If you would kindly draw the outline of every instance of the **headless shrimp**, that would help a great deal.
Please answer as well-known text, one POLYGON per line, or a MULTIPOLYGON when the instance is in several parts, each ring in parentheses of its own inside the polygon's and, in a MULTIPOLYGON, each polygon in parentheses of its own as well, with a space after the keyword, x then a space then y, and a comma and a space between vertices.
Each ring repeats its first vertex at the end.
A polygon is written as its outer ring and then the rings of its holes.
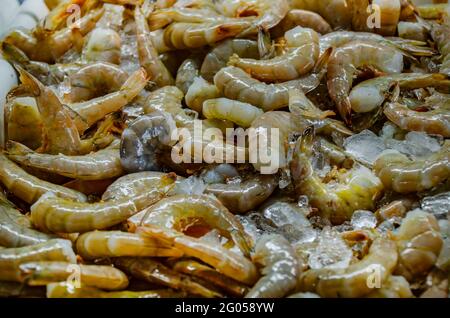
POLYGON ((402 275, 410 282, 418 278, 423 277, 430 271, 436 262, 440 253, 443 242, 437 221, 433 214, 426 213, 420 210, 415 210, 407 214, 406 218, 404 218, 400 227, 395 235, 399 253, 399 262, 395 273, 402 275))
POLYGON ((62 261, 74 264, 76 263, 76 256, 72 249, 72 245, 70 241, 61 239, 53 239, 46 242, 24 247, 0 249, 0 280, 5 281, 14 281, 21 282, 21 276, 19 266, 24 263, 39 261, 62 261))
POLYGON ((386 152, 377 159, 374 165, 374 172, 381 180, 386 188, 391 189, 399 193, 409 193, 418 192, 430 189, 446 181, 450 176, 450 154, 449 149, 450 143, 446 143, 443 147, 440 152, 432 154, 426 158, 411 160, 406 156, 397 152, 386 152))
POLYGON ((83 259, 88 260, 110 257, 124 257, 128 256, 133 257, 180 257, 184 254, 181 250, 174 248, 169 245, 154 239, 136 234, 116 231, 94 231, 80 235, 76 242, 76 251, 83 259))
POLYGON ((30 286, 45 286, 51 283, 67 281, 75 267, 79 270, 79 278, 83 285, 108 290, 118 290, 125 289, 128 285, 128 278, 122 271, 110 266, 88 265, 74 265, 66 262, 50 261, 42 261, 40 262, 33 262, 21 264, 19 267, 21 274, 21 280, 30 286))
POLYGON ((246 296, 246 298, 280 298, 285 296, 296 287, 297 283, 298 268, 297 261, 297 257, 293 248, 285 238, 279 235, 266 235, 259 239, 256 245, 255 253, 252 257, 252 260, 263 267, 262 272, 263 277, 259 280, 246 296))
POLYGON ((68 233, 85 232, 95 230, 105 229, 120 223, 138 212, 160 200, 170 190, 170 186, 174 181, 171 175, 164 175, 160 178, 160 182, 154 188, 133 197, 126 197, 120 200, 96 203, 92 204, 88 203, 78 203, 53 196, 42 196, 36 203, 31 206, 31 219, 35 227, 46 231, 68 233))
POLYGON ((4 154, 0 154, 0 181, 7 189, 17 197, 30 204, 34 203, 43 195, 48 192, 53 192, 58 196, 76 201, 83 202, 87 200, 85 195, 81 193, 68 188, 47 182, 39 179, 25 171, 13 162, 7 158, 4 154))
POLYGON ((216 99, 212 99, 206 100, 203 104, 202 112, 205 117, 209 119, 214 119, 212 118, 227 120, 233 122, 241 127, 246 128, 250 126, 255 119, 264 113, 261 109, 249 104, 237 101, 224 98, 220 98, 216 99))
POLYGON ((153 44, 148 27, 147 21, 143 15, 140 7, 136 6, 134 13, 136 24, 137 39, 139 60, 142 67, 144 68, 151 79, 159 87, 161 87, 174 84, 174 80, 172 76, 165 66, 159 58, 158 53, 153 44))
POLYGON ((312 70, 319 56, 319 48, 318 44, 319 40, 318 34, 314 30, 298 27, 285 32, 286 46, 284 54, 268 60, 264 60, 244 59, 234 55, 230 59, 229 64, 241 68, 252 75, 255 79, 273 82, 294 80, 312 70))
POLYGON ((358 67, 367 66, 367 65, 374 66, 386 73, 391 74, 400 73, 403 69, 403 57, 401 53, 396 50, 386 46, 371 42, 365 42, 355 41, 340 47, 333 52, 328 64, 327 80, 328 90, 331 97, 336 104, 337 109, 346 123, 350 123, 351 105, 348 95, 352 86, 354 76, 358 67))
POLYGON ((18 163, 27 167, 34 168, 50 173, 54 173, 71 178, 86 180, 100 180, 119 176, 123 174, 123 169, 120 162, 119 142, 113 142, 109 147, 88 155, 80 156, 50 155, 37 153, 22 145, 11 141, 7 143, 7 154, 10 159, 18 163))
POLYGON ((221 234, 234 242, 241 250, 244 254, 249 255, 252 244, 251 240, 245 233, 241 225, 233 215, 216 199, 209 196, 200 196, 176 195, 169 198, 164 199, 142 212, 127 220, 133 229, 140 225, 153 225, 177 230, 181 232, 189 230, 189 227, 193 226, 197 223, 218 230, 221 234))
POLYGON ((322 297, 361 297, 369 294, 374 290, 370 286, 371 278, 374 272, 379 273, 379 279, 382 285, 387 281, 394 269, 397 263, 398 257, 396 246, 392 240, 380 237, 375 240, 372 244, 367 255, 360 261, 351 265, 344 269, 311 269, 302 274, 300 280, 300 288, 304 291, 308 291, 317 293, 322 297))
POLYGON ((297 26, 299 26, 312 29, 321 34, 325 34, 330 33, 332 29, 328 22, 318 14, 314 12, 305 10, 297 9, 291 9, 288 13, 284 19, 271 31, 275 37, 280 37, 284 35, 287 31, 292 29, 297 26))
POLYGON ((382 193, 383 186, 380 180, 368 169, 362 166, 355 166, 350 170, 343 169, 342 174, 338 175, 338 180, 334 180, 328 183, 324 183, 319 176, 316 175, 310 161, 312 154, 312 150, 314 134, 314 129, 308 128, 297 142, 290 167, 296 190, 299 195, 307 195, 312 206, 318 208, 321 215, 325 216, 334 224, 338 224, 350 219, 354 211, 359 209, 370 210, 374 208, 376 198, 382 193))

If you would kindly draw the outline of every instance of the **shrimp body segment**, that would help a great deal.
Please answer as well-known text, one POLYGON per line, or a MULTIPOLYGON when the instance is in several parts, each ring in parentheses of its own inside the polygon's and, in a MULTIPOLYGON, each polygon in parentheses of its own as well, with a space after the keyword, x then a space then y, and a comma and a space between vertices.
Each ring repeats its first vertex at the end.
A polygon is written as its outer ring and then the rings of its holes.
POLYGON ((214 118, 219 119, 228 120, 235 123, 241 127, 248 128, 252 123, 255 119, 264 113, 261 109, 249 104, 224 98, 219 98, 217 99, 211 99, 204 102, 202 111, 204 116, 209 119, 213 119, 214 118))

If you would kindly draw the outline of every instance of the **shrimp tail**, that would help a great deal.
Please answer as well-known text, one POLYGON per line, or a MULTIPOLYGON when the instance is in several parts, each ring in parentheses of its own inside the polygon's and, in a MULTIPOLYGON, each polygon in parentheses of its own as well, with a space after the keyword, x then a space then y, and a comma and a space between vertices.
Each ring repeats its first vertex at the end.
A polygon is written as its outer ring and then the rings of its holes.
POLYGON ((149 79, 147 73, 144 68, 139 68, 141 69, 137 71, 132 74, 122 86, 120 90, 123 91, 129 92, 130 95, 136 96, 140 93, 147 83, 149 79))
POLYGON ((15 65, 16 68, 19 73, 21 82, 20 89, 15 92, 18 93, 26 93, 30 94, 35 97, 39 96, 43 90, 43 85, 33 76, 20 66, 19 65, 15 65))
POLYGON ((324 71, 326 72, 327 67, 329 59, 332 53, 333 49, 334 48, 330 47, 319 57, 315 66, 312 72, 317 74, 324 71))
POLYGON ((22 144, 11 140, 8 140, 6 144, 6 154, 9 156, 22 156, 34 153, 34 151, 22 144))
POLYGON ((24 52, 14 45, 6 42, 2 42, 1 45, 1 50, 3 57, 7 60, 12 63, 15 63, 21 65, 26 65, 31 61, 28 57, 24 52))

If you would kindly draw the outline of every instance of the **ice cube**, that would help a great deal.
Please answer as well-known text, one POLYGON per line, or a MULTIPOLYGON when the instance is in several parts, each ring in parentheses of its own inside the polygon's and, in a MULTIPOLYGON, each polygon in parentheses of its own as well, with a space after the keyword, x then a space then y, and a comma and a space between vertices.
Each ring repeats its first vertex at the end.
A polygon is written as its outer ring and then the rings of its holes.
POLYGON ((349 137, 344 141, 344 147, 347 153, 352 156, 357 160, 364 164, 373 165, 378 156, 386 149, 383 139, 377 136, 376 134, 369 130, 365 130, 360 133, 349 137))
POLYGON ((199 195, 203 194, 207 186, 200 177, 192 176, 188 178, 176 183, 175 187, 172 189, 173 194, 197 195, 199 195))
POLYGON ((317 231, 310 226, 299 227, 291 224, 285 224, 279 228, 280 232, 288 241, 294 244, 309 243, 314 241, 317 237, 317 231))
POLYGON ((406 135, 404 140, 388 139, 385 140, 385 144, 387 148, 396 150, 404 154, 408 155, 412 157, 420 157, 427 156, 431 153, 439 151, 441 147, 438 140, 422 132, 410 132, 406 135))
POLYGON ((270 220, 278 227, 288 224, 301 227, 307 226, 311 226, 303 211, 300 207, 293 203, 285 202, 276 202, 263 209, 263 213, 264 217, 270 220))
POLYGON ((243 227, 245 232, 251 237, 254 242, 258 240, 261 235, 261 230, 258 229, 256 224, 253 220, 246 216, 238 215, 236 217, 243 227))
POLYGON ((422 210, 429 213, 433 214, 439 219, 446 219, 450 213, 450 192, 445 192, 434 196, 426 197, 422 200, 421 205, 422 210))
POLYGON ((338 232, 328 227, 324 228, 319 237, 319 241, 317 246, 310 255, 308 261, 309 266, 313 269, 329 268, 331 269, 344 268, 348 267, 353 255, 352 250, 347 246, 345 242, 340 236, 338 232))
POLYGON ((351 220, 351 224, 354 228, 354 229, 375 228, 377 224, 377 220, 373 212, 364 210, 358 210, 353 213, 351 220))

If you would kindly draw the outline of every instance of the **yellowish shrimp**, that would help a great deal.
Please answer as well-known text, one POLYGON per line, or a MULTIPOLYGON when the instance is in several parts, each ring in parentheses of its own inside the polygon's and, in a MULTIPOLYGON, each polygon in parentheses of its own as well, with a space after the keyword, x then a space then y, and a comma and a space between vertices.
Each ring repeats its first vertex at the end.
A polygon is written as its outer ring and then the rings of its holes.
POLYGON ((152 238, 170 245, 177 249, 182 251, 186 256, 198 258, 205 263, 212 266, 218 271, 225 275, 245 284, 252 284, 256 282, 258 278, 258 273, 256 268, 250 260, 227 249, 219 245, 214 245, 196 238, 188 236, 168 228, 147 224, 146 226, 137 228, 137 232, 146 237, 152 238))
POLYGON ((15 142, 9 141, 7 145, 7 154, 10 159, 24 166, 41 170, 49 173, 53 173, 71 178, 86 180, 99 180, 119 176, 123 174, 123 169, 121 165, 120 159, 119 142, 114 142, 107 148, 98 151, 94 153, 82 156, 66 156, 61 154, 57 155, 42 154, 34 152, 28 148, 15 142))
POLYGON ((119 34, 115 30, 108 28, 102 28, 98 27, 91 32, 88 38, 85 46, 82 53, 82 59, 88 62, 105 62, 113 64, 119 65, 121 61, 121 38, 119 34))
POLYGON ((124 198, 116 201, 112 201, 95 203, 79 203, 49 195, 41 197, 38 201, 31 206, 31 219, 34 226, 39 229, 48 232, 74 233, 105 229, 120 223, 135 214, 158 201, 161 200, 170 189, 174 181, 173 176, 169 174, 161 176, 160 181, 153 189, 150 189, 136 196, 124 198))
POLYGON ((333 28, 341 29, 345 29, 350 27, 352 22, 352 11, 350 6, 351 2, 347 0, 325 0, 321 1, 311 0, 289 0, 290 2, 291 9, 302 9, 312 11, 317 13, 324 17, 326 21, 330 23, 333 28))
POLYGON ((181 90, 174 86, 166 86, 154 91, 150 94, 145 102, 144 106, 144 113, 149 114, 155 111, 159 111, 166 112, 172 115, 178 127, 182 127, 193 121, 194 118, 186 113, 182 106, 182 101, 184 96, 181 90))
POLYGON ((209 8, 199 8, 173 7, 154 10, 149 16, 148 19, 149 23, 149 27, 151 31, 161 29, 174 22, 196 23, 215 22, 218 20, 223 19, 216 11, 209 8))
POLYGON ((191 277, 177 272, 157 261, 149 258, 137 258, 123 257, 115 260, 114 265, 122 269, 134 277, 141 280, 154 284, 162 285, 191 294, 203 297, 211 298, 216 297, 224 297, 221 293, 205 286, 191 277))
POLYGON ((46 297, 49 298, 120 298, 182 298, 187 296, 184 293, 176 292, 170 289, 164 290, 136 291, 105 291, 93 287, 83 286, 76 288, 71 284, 64 282, 60 283, 52 283, 47 285, 46 297))
POLYGON ((202 112, 205 117, 210 119, 214 118, 228 120, 244 128, 249 127, 255 119, 264 113, 261 109, 249 104, 237 101, 224 98, 219 98, 217 99, 212 99, 206 100, 203 104, 202 112))
POLYGON ((202 62, 202 55, 192 55, 183 62, 180 66, 177 71, 176 81, 176 85, 183 93, 185 95, 192 84, 195 78, 199 76, 200 67, 202 62))
POLYGON ((260 58, 257 41, 246 39, 227 39, 216 46, 207 54, 203 61, 200 72, 201 76, 205 79, 209 81, 213 80, 214 76, 218 71, 224 67, 226 67, 229 60, 232 55, 235 54, 242 58, 251 58, 255 59, 260 58))
POLYGON ((351 104, 348 96, 351 90, 354 76, 358 67, 367 66, 374 66, 386 73, 391 74, 401 73, 403 69, 403 56, 399 51, 387 46, 381 45, 378 43, 367 41, 354 41, 340 47, 333 52, 328 63, 327 81, 328 89, 330 96, 336 104, 337 110, 346 123, 350 123, 351 108, 351 104))
POLYGON ((307 195, 312 206, 318 209, 321 215, 328 218, 334 224, 339 224, 350 219, 355 210, 373 210, 377 198, 383 190, 383 184, 372 171, 363 166, 356 165, 349 170, 342 169, 338 175, 337 180, 333 180, 328 183, 324 183, 321 178, 316 175, 310 161, 313 153, 314 129, 309 127, 298 140, 294 151, 293 158, 290 164, 291 174, 293 178, 296 191, 298 195, 307 195))
POLYGON ((422 159, 418 159, 412 160, 406 156, 397 152, 388 151, 382 154, 376 161, 374 165, 374 172, 381 180, 387 189, 391 189, 399 193, 411 193, 418 192, 430 189, 446 181, 450 176, 450 144, 448 141, 440 151, 422 159))
POLYGON ((193 82, 189 88, 186 94, 185 99, 186 105, 193 110, 198 111, 196 112, 201 113, 202 111, 203 104, 206 100, 213 99, 220 97, 220 93, 216 85, 208 83, 203 77, 199 76, 199 77, 194 78, 193 82))
POLYGON ((415 6, 416 11, 419 15, 421 17, 425 19, 438 19, 440 18, 448 12, 448 4, 446 3, 435 3, 429 4, 431 3, 427 4, 423 4, 415 6))
POLYGON ((379 237, 372 244, 367 255, 362 260, 351 265, 344 269, 311 269, 302 274, 300 278, 300 288, 304 291, 314 292, 318 294, 322 297, 362 297, 371 293, 376 286, 373 281, 374 273, 376 273, 378 281, 382 286, 388 279, 395 268, 398 259, 398 255, 395 242, 387 238, 379 237))
POLYGON ((435 41, 442 56, 442 63, 440 67, 440 73, 450 76, 450 45, 448 40, 450 36, 450 11, 445 15, 442 24, 433 23, 431 30, 431 35, 434 40, 435 41))
POLYGON ((297 286, 297 278, 298 272, 297 257, 295 251, 288 241, 283 237, 279 235, 266 235, 259 239, 255 248, 255 254, 251 257, 254 262, 262 267, 262 273, 263 277, 254 285, 245 298, 280 298, 285 296, 297 286))
POLYGON ((10 248, 0 249, 0 280, 5 281, 14 281, 21 282, 21 275, 19 267, 21 264, 36 261, 61 261, 76 264, 76 255, 72 249, 72 245, 70 241, 62 239, 52 239, 52 240, 29 246, 14 248, 10 248))
POLYGON ((241 182, 232 182, 225 184, 219 183, 208 185, 204 192, 214 194, 224 206, 234 213, 244 213, 252 210, 258 207, 262 203, 274 192, 278 185, 278 180, 276 175, 262 175, 258 174, 245 179, 241 182))
POLYGON ((296 9, 291 9, 288 13, 284 19, 275 27, 270 32, 276 37, 280 37, 284 35, 287 31, 292 29, 297 26, 299 26, 312 29, 321 34, 325 34, 330 33, 332 29, 328 22, 318 14, 314 12, 306 10, 296 9))
POLYGON ((87 65, 75 73, 69 76, 70 88, 70 93, 65 94, 65 99, 72 103, 87 101, 119 90, 126 81, 128 77, 126 73, 118 67, 112 64, 101 62, 87 65))
POLYGON ((18 210, 16 209, 14 205, 10 202, 0 193, 0 245, 6 247, 19 247, 37 244, 48 241, 54 238, 53 236, 42 233, 32 229, 29 219, 18 210))
POLYGON ((377 289, 365 296, 368 298, 413 298, 414 296, 411 290, 410 284, 408 282, 403 276, 398 276, 392 275, 386 279, 381 288, 377 289))
POLYGON ((110 266, 88 265, 75 265, 67 262, 49 261, 44 261, 40 262, 33 262, 21 264, 19 267, 21 274, 21 281, 30 286, 45 286, 51 283, 64 282, 72 275, 74 270, 77 270, 78 276, 83 285, 106 290, 120 290, 125 289, 128 285, 128 278, 122 271, 110 266))
POLYGON ((45 2, 50 11, 46 17, 43 23, 46 30, 58 30, 65 26, 68 20, 73 13, 73 8, 75 5, 80 9, 80 13, 83 17, 89 10, 95 9, 98 5, 98 1, 94 0, 45 0, 45 2))
POLYGON ((172 266, 175 271, 187 274, 191 276, 197 277, 209 282, 230 294, 237 297, 242 297, 246 294, 248 290, 247 286, 228 277, 220 273, 211 267, 192 259, 187 260, 181 259, 183 260, 177 260, 172 266))
POLYGON ((420 210, 415 210, 408 213, 395 235, 399 253, 399 258, 396 273, 405 277, 410 282, 422 277, 426 276, 435 264, 441 251, 443 244, 443 240, 440 232, 438 223, 434 215, 420 210))
POLYGON ((74 43, 77 43, 77 36, 84 36, 91 31, 104 12, 103 9, 96 9, 90 11, 77 22, 77 30, 70 27, 57 31, 46 31, 39 27, 31 33, 21 30, 16 30, 12 32, 5 38, 5 42, 14 45, 26 53, 31 60, 49 63, 55 63, 58 58, 60 57, 73 47, 74 43))
POLYGON ((136 24, 137 42, 140 65, 144 68, 151 79, 159 87, 161 87, 174 84, 174 80, 172 76, 160 59, 158 53, 153 44, 148 27, 147 21, 143 15, 140 7, 136 6, 134 13, 136 24))
POLYGON ((142 225, 144 226, 151 225, 169 228, 182 232, 186 231, 197 223, 217 230, 224 236, 233 241, 241 250, 245 255, 249 255, 253 244, 251 240, 247 235, 238 220, 216 199, 212 197, 204 195, 177 195, 164 199, 154 205, 130 218, 128 222, 132 229, 142 225))
POLYGON ((7 158, 4 154, 0 154, 0 181, 7 189, 17 197, 30 204, 35 202, 44 194, 48 192, 52 192, 61 197, 81 202, 86 201, 86 196, 79 192, 48 182, 39 179, 25 171, 13 162, 7 158))
POLYGON ((119 257, 180 257, 184 254, 182 251, 162 242, 158 240, 132 233, 116 231, 95 231, 81 234, 76 242, 76 251, 84 260, 91 260, 100 258, 119 257))
POLYGON ((241 68, 252 75, 255 79, 272 82, 281 81, 281 82, 296 79, 313 69, 319 56, 319 36, 314 30, 300 27, 296 27, 286 32, 284 36, 286 40, 286 46, 284 54, 268 60, 259 60, 240 58, 234 54, 230 59, 229 64, 241 68))

